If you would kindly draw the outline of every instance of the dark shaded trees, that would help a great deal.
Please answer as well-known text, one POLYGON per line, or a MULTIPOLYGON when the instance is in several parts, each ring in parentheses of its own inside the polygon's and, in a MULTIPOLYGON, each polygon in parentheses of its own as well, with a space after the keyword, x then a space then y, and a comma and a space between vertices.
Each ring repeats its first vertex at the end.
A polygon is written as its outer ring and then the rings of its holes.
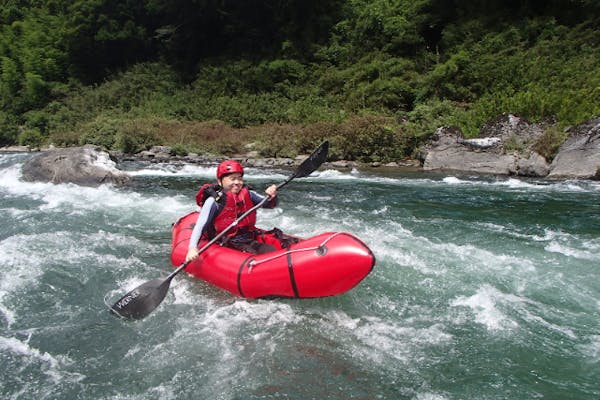
POLYGON ((306 117, 313 121, 364 113, 378 114, 404 121, 434 115, 428 123, 452 122, 475 127, 491 113, 520 112, 537 120, 552 115, 574 122, 595 112, 600 65, 597 60, 600 0, 487 0, 476 2, 459 0, 79 0, 0 0, 0 144, 45 138, 50 126, 75 127, 78 119, 92 118, 106 108, 107 112, 136 113, 167 118, 221 119, 236 126, 273 122, 296 123, 306 117))

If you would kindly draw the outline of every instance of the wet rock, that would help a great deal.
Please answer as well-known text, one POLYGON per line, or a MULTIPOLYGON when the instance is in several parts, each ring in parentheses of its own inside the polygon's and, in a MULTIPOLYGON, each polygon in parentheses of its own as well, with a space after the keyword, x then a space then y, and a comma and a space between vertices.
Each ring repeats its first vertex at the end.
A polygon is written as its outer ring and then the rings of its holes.
POLYGON ((531 177, 543 177, 547 176, 550 170, 550 166, 544 157, 539 154, 535 152, 531 152, 528 158, 523 157, 519 157, 517 161, 517 175, 531 177))
POLYGON ((503 114, 486 124, 482 129, 478 138, 465 139, 459 128, 455 127, 443 127, 438 129, 429 143, 425 147, 422 157, 424 170, 452 170, 464 172, 504 175, 514 175, 538 177, 545 177, 550 172, 550 166, 544 158, 533 150, 534 145, 544 133, 545 124, 530 124, 513 114, 503 114))
POLYGON ((339 161, 334 161, 326 163, 329 166, 336 168, 344 169, 349 168, 354 168, 358 167, 358 163, 354 162, 355 161, 341 160, 337 160, 339 161))
POLYGON ((423 170, 448 170, 492 174, 500 174, 504 175, 516 173, 516 157, 513 155, 502 154, 498 145, 499 141, 486 141, 483 146, 481 143, 465 140, 460 129, 453 127, 442 127, 437 130, 429 144, 426 146, 423 170))
POLYGON ((22 171, 24 180, 58 183, 72 183, 84 186, 97 186, 108 183, 121 185, 126 183, 130 180, 130 176, 116 167, 116 163, 111 159, 108 153, 96 146, 87 145, 82 147, 54 149, 44 151, 34 156, 23 165, 22 171))
POLYGON ((600 179, 600 117, 595 117, 579 125, 568 130, 569 135, 565 141, 561 146, 558 153, 551 164, 551 170, 548 176, 550 178, 575 179, 600 179))
POLYGON ((31 150, 29 146, 6 146, 8 147, 4 147, 0 148, 0 152, 30 152, 31 150))

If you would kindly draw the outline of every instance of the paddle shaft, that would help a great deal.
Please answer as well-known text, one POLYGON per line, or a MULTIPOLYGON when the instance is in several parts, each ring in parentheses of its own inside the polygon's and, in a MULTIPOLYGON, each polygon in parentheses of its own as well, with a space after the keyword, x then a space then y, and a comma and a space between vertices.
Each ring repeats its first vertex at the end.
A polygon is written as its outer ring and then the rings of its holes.
MULTIPOLYGON (((226 234, 233 228, 242 220, 262 206, 268 201, 270 197, 266 196, 257 204, 250 209, 245 212, 227 227, 217 235, 198 250, 197 256, 190 260, 183 263, 167 276, 165 280, 171 281, 177 274, 183 270, 196 258, 213 244, 215 243, 226 234)), ((297 174, 293 174, 285 181, 278 184, 277 186, 277 190, 281 189, 284 186, 297 176, 297 174)))
MULTIPOLYGON (((147 282, 139 286, 118 300, 110 309, 117 315, 127 319, 139 319, 143 318, 155 309, 162 301, 166 295, 171 281, 176 275, 187 267, 194 259, 231 230, 243 219, 256 210, 264 205, 264 203, 270 199, 270 196, 265 196, 260 202, 245 212, 232 223, 203 246, 198 252, 195 258, 185 262, 178 267, 164 279, 155 279, 147 282)), ((325 141, 305 160, 301 164, 294 173, 283 182, 277 185, 278 190, 295 178, 308 176, 320 166, 325 160, 327 156, 329 143, 325 141)))
MULTIPOLYGON (((211 245, 215 243, 237 225, 240 221, 259 208, 263 206, 265 202, 269 200, 269 196, 267 196, 257 204, 250 209, 245 212, 240 216, 232 223, 203 246, 198 250, 198 254, 192 259, 183 263, 167 276, 165 279, 170 281, 174 277, 183 270, 196 258, 203 252, 208 249, 211 245)), ((278 185, 278 189, 286 183, 290 181, 288 180, 282 184, 278 185)))

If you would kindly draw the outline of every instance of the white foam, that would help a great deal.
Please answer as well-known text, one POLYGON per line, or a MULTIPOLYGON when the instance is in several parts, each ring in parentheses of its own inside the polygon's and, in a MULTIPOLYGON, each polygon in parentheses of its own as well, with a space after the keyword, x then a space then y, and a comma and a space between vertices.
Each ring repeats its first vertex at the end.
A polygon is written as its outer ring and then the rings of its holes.
MULTIPOLYGON (((113 266, 120 269, 124 265, 137 267, 145 265, 133 256, 124 259, 104 251, 97 251, 103 247, 120 247, 128 249, 131 243, 135 243, 135 239, 119 234, 108 233, 101 231, 86 235, 69 231, 56 231, 47 233, 14 235, 0 241, 0 263, 3 267, 0 271, 0 309, 4 315, 9 327, 13 324, 18 316, 10 308, 5 302, 13 293, 18 293, 25 288, 35 288, 49 265, 60 265, 72 271, 78 281, 85 285, 91 274, 83 273, 88 265, 113 266)), ((138 249, 157 252, 160 246, 139 242, 138 249)))
POLYGON ((197 300, 194 297, 193 291, 191 287, 194 283, 183 282, 183 280, 179 280, 171 284, 171 291, 174 295, 174 299, 173 304, 196 305, 198 304, 197 300))
POLYGON ((21 176, 20 166, 15 165, 0 171, 0 191, 4 191, 9 197, 24 197, 43 203, 38 207, 44 211, 50 211, 80 215, 84 212, 99 210, 112 210, 120 211, 125 209, 129 215, 132 210, 141 211, 151 218, 167 219, 171 222, 178 217, 190 211, 190 200, 186 196, 178 195, 170 197, 145 195, 129 191, 125 188, 117 188, 110 185, 102 185, 96 188, 79 186, 72 184, 58 184, 35 182, 24 182, 20 180, 21 176))
POLYGON ((214 178, 216 171, 216 167, 210 167, 187 164, 182 165, 182 166, 170 164, 153 164, 151 167, 138 170, 128 171, 129 174, 133 176, 166 176, 170 177, 185 176, 190 176, 205 177, 210 179, 214 178))
POLYGON ((446 400, 451 398, 438 393, 425 392, 423 393, 417 393, 416 398, 416 400, 446 400))
POLYGON ((492 331, 499 330, 512 330, 518 328, 518 323, 500 311, 497 307, 498 303, 515 301, 515 296, 505 294, 489 285, 485 285, 479 288, 475 294, 471 296, 459 296, 450 302, 451 307, 464 307, 469 308, 475 317, 475 322, 484 325, 487 329, 492 331))
POLYGON ((22 164, 14 164, 0 170, 0 189, 8 190, 12 187, 19 185, 20 183, 19 179, 22 176, 21 169, 22 164))
POLYGON ((313 177, 317 177, 324 180, 356 180, 357 178, 356 173, 349 173, 340 171, 333 169, 327 169, 323 170, 317 171, 310 175, 313 177))
POLYGON ((600 252, 592 250, 586 249, 580 249, 576 248, 560 243, 556 241, 551 241, 545 248, 546 251, 553 253, 557 253, 561 254, 565 256, 583 260, 596 261, 600 261, 600 252))
POLYGON ((117 164, 112 160, 110 158, 109 154, 105 152, 94 152, 91 150, 86 149, 89 158, 92 153, 96 154, 96 157, 91 164, 97 167, 111 172, 117 174, 121 174, 124 172, 117 168, 117 164))
POLYGON ((334 198, 332 196, 318 195, 312 194, 308 194, 306 197, 307 199, 319 201, 330 201, 334 198))
POLYGON ((154 351, 145 355, 148 359, 149 365, 155 366, 165 361, 161 354, 167 350, 179 352, 183 343, 189 344, 192 348, 200 340, 204 340, 218 350, 215 355, 218 359, 217 365, 223 365, 212 371, 216 374, 230 374, 232 369, 238 369, 237 373, 244 373, 246 369, 240 359, 240 355, 248 345, 259 342, 262 355, 268 356, 269 352, 276 351, 277 336, 284 335, 288 332, 287 325, 296 325, 303 321, 303 317, 295 312, 291 306, 284 303, 269 301, 257 301, 237 300, 228 295, 219 300, 214 294, 207 298, 199 294, 197 290, 191 291, 187 285, 176 285, 176 297, 175 304, 194 305, 194 312, 183 315, 181 325, 167 341, 160 344, 161 352, 154 351), (239 341, 239 337, 244 337, 243 342, 239 341), (189 299, 181 298, 188 295, 189 299))
POLYGON ((280 327, 285 324, 298 323, 301 317, 293 311, 290 305, 283 303, 264 301, 260 301, 251 303, 244 300, 239 300, 230 305, 225 306, 221 306, 208 312, 204 318, 205 324, 223 332, 246 325, 250 323, 257 324, 266 329, 271 326, 280 327))
POLYGON ((364 316, 360 318, 353 318, 340 311, 327 312, 324 328, 328 329, 329 333, 336 336, 352 335, 358 342, 352 344, 348 350, 352 353, 359 353, 359 357, 365 357, 374 361, 379 364, 387 364, 387 360, 395 360, 409 365, 422 358, 422 352, 432 346, 444 346, 450 343, 453 337, 444 331, 443 325, 438 323, 422 327, 406 326, 396 321, 391 321, 373 316, 364 316))
POLYGON ((454 307, 468 307, 475 316, 475 322, 484 325, 489 331, 513 331, 521 326, 517 321, 515 317, 520 317, 522 321, 528 325, 537 327, 533 330, 537 330, 541 327, 561 334, 571 340, 576 340, 577 336, 572 329, 550 322, 541 313, 552 313, 552 310, 547 306, 524 297, 502 292, 490 285, 485 284, 477 290, 475 294, 469 297, 465 296, 458 296, 449 304, 454 307), (510 312, 516 316, 512 318, 506 314, 510 312), (504 312, 499 309, 507 310, 504 312))
MULTIPOLYGON (((524 307, 520 307, 518 310, 525 320, 530 323, 537 325, 561 334, 571 340, 577 340, 578 338, 572 329, 555 324, 548 321, 541 316, 535 314, 529 310, 524 307)), ((530 303, 538 308, 541 306, 537 303, 531 301, 530 303)))
POLYGON ((15 322, 15 314, 12 310, 8 308, 3 305, 3 301, 4 297, 9 293, 3 290, 0 290, 0 313, 1 311, 3 317, 6 322, 6 327, 10 329, 11 325, 15 322))
MULTIPOLYGON (((128 171, 131 176, 182 177, 192 177, 201 178, 210 181, 215 180, 216 170, 216 166, 205 166, 193 164, 170 164, 158 163, 141 169, 128 171)), ((244 168, 244 177, 246 181, 262 179, 281 180, 285 179, 291 174, 286 174, 278 170, 250 168, 244 168)))
POLYGON ((75 373, 63 371, 63 367, 71 362, 68 358, 64 357, 57 358, 45 352, 39 350, 30 346, 28 341, 23 342, 15 338, 7 338, 0 335, 0 350, 14 354, 27 360, 30 365, 37 365, 42 369, 43 373, 49 377, 55 385, 65 380, 72 382, 78 382, 84 379, 86 376, 79 373, 75 373))
POLYGON ((6 319, 9 328, 15 322, 16 314, 4 304, 5 299, 11 294, 27 286, 36 284, 43 271, 39 268, 42 258, 36 254, 32 254, 31 250, 27 252, 28 244, 23 240, 28 237, 24 235, 17 235, 0 241, 0 264, 2 267, 0 270, 0 305, 2 312, 6 319))
POLYGON ((577 346, 583 357, 588 360, 592 363, 600 363, 600 335, 591 335, 586 338, 586 343, 577 346))
POLYGON ((492 185, 506 187, 510 189, 527 190, 545 190, 550 187, 546 185, 542 185, 528 182, 518 179, 514 178, 509 178, 505 180, 503 179, 499 179, 492 183, 492 185))
POLYGON ((378 209, 371 211, 372 214, 377 215, 385 214, 389 211, 389 207, 386 205, 378 209))
MULTIPOLYGON (((481 187, 496 188, 500 189, 505 188, 517 191, 556 192, 566 193, 573 192, 579 192, 583 193, 600 191, 600 184, 583 181, 563 181, 529 180, 520 179, 512 177, 506 178, 496 177, 491 180, 491 178, 480 177, 464 178, 459 178, 455 176, 447 176, 440 181, 444 184, 455 185, 476 186, 481 187)), ((412 180, 416 183, 427 184, 427 181, 412 180)), ((435 183, 435 181, 430 181, 430 183, 435 183)))
POLYGON ((465 181, 453 176, 448 176, 450 177, 446 177, 441 180, 445 183, 453 185, 460 184, 467 184, 470 182, 466 181, 465 181))

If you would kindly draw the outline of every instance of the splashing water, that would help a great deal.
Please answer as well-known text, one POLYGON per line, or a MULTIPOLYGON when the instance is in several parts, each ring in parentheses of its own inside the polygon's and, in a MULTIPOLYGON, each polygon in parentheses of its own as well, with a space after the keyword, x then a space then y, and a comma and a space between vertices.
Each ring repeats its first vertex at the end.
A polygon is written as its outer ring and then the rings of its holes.
MULTIPOLYGON (((372 248, 378 261, 373 272, 358 287, 340 297, 306 300, 243 300, 183 274, 175 279, 163 304, 146 319, 129 324, 108 314, 103 298, 115 298, 143 282, 169 273, 170 226, 178 217, 194 209, 194 194, 201 183, 214 179, 214 167, 130 163, 123 166, 135 177, 130 187, 85 187, 22 182, 20 168, 29 154, 0 154, 0 265, 0 363, 0 394, 5 398, 179 399, 184 398, 239 399, 328 399, 357 398, 390 399, 520 399, 543 398, 596 399, 600 397, 600 285, 598 278, 600 256, 600 185, 592 182, 529 180, 407 173, 322 170, 284 187, 278 208, 259 211, 258 224, 264 228, 278 227, 291 234, 307 237, 325 231, 346 231, 356 234, 372 248)), ((284 180, 290 171, 248 169, 245 179, 256 189, 284 180)))

